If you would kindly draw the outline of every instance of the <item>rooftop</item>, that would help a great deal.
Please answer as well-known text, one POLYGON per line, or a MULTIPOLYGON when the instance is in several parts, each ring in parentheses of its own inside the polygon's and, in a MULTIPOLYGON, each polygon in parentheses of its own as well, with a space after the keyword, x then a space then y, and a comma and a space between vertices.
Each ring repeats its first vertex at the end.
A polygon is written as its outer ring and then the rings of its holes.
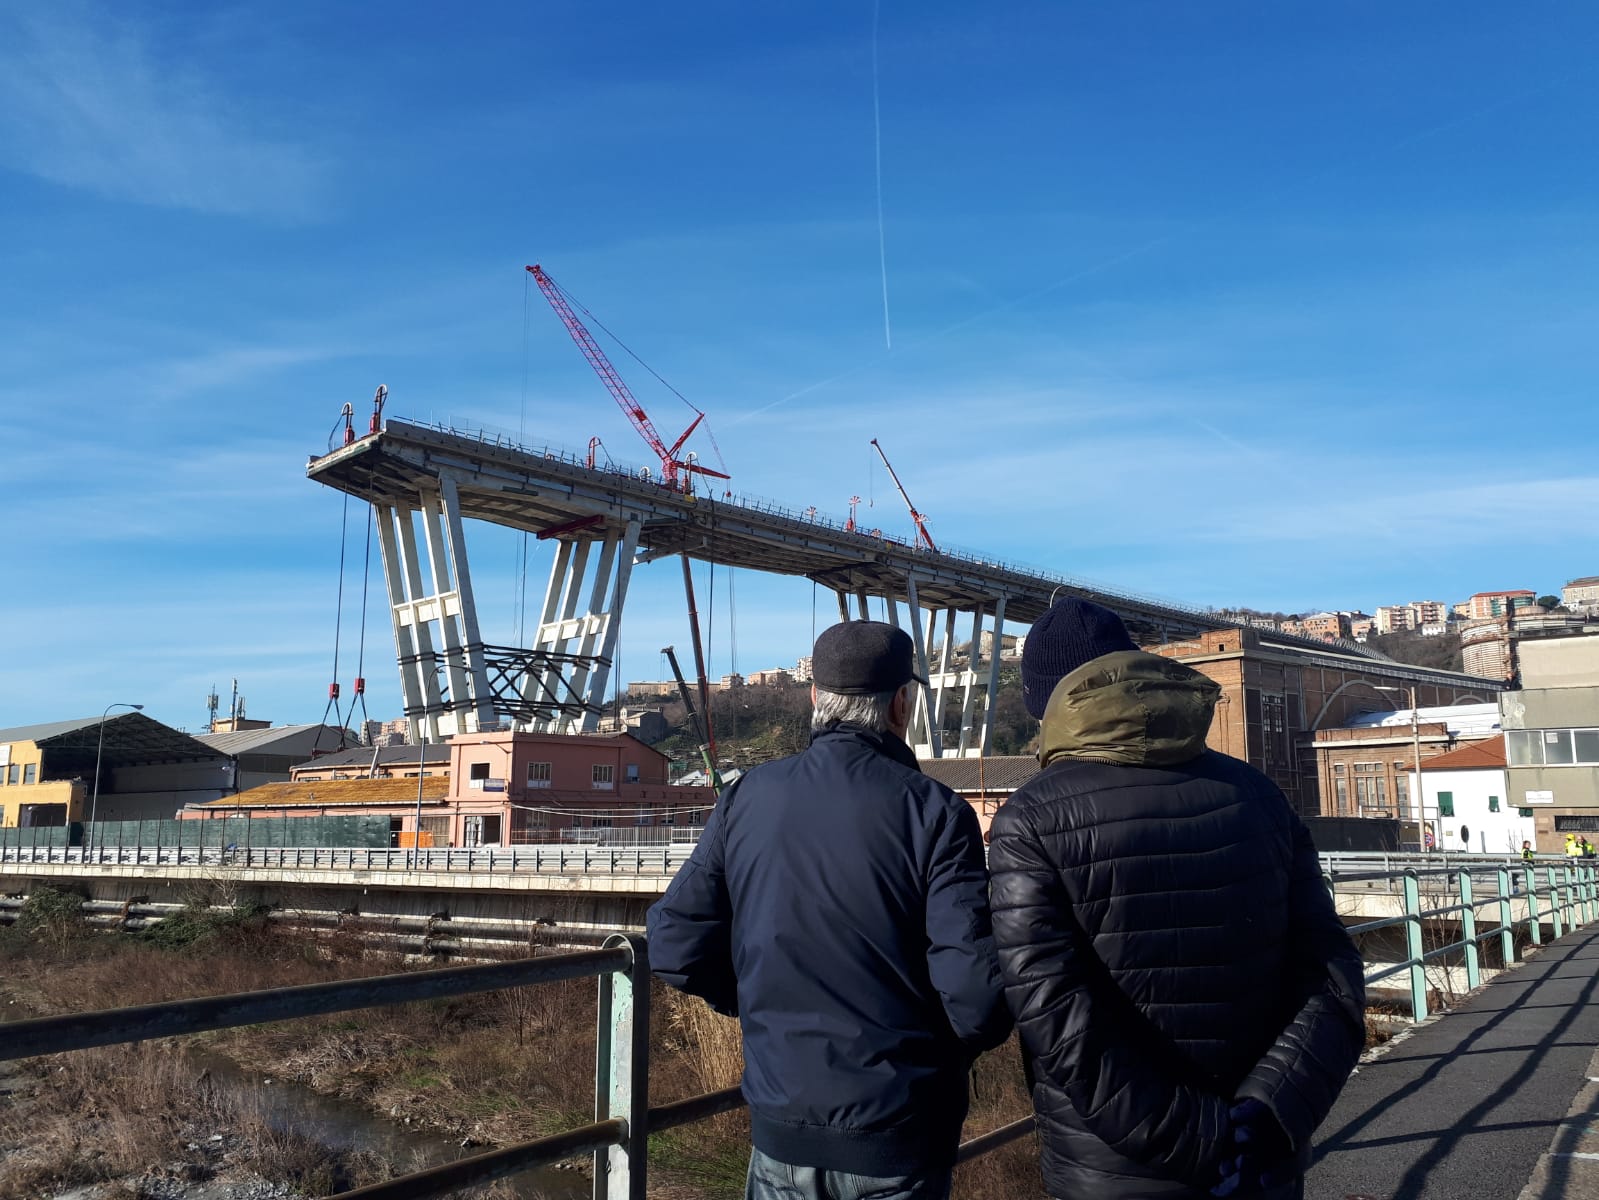
POLYGON ((99 756, 108 767, 160 762, 205 761, 223 758, 221 752, 138 711, 130 711, 26 726, 0 730, 0 743, 32 742, 49 752, 59 768, 82 761, 92 771, 94 757, 99 756))
POLYGON ((1456 749, 1423 761, 1420 766, 1422 771, 1442 771, 1480 769, 1504 769, 1507 764, 1504 734, 1462 746, 1456 749))
MULTIPOLYGON (((1416 711, 1416 719, 1418 724, 1443 724, 1451 736, 1470 739, 1486 738, 1500 730, 1499 707, 1494 703, 1479 703, 1447 706, 1423 707, 1416 711)), ((1405 709, 1359 714, 1346 722, 1346 727, 1409 727, 1412 722, 1412 709, 1405 709)))
POLYGON ((422 744, 378 747, 360 746, 330 754, 324 754, 295 765, 293 769, 357 768, 363 770, 370 768, 375 751, 378 765, 387 766, 423 763, 430 765, 449 764, 452 750, 447 742, 431 742, 422 744))
MULTIPOLYGON (((188 806, 192 808, 233 808, 340 807, 356 805, 393 806, 404 803, 415 804, 418 798, 418 781, 413 778, 398 778, 319 780, 268 783, 219 800, 188 806)), ((423 801, 442 802, 447 798, 449 780, 443 777, 421 777, 421 794, 423 801)))
POLYGON ((992 756, 984 758, 949 758, 920 760, 919 764, 924 774, 961 794, 1005 792, 1015 791, 1041 770, 1037 757, 1029 755, 1014 756, 992 756))
MULTIPOLYGON (((333 750, 358 739, 352 732, 331 726, 312 724, 304 724, 195 735, 196 739, 224 754, 235 757, 245 754, 267 752, 279 743, 301 741, 307 735, 322 731, 321 736, 315 740, 317 745, 325 744, 333 750)), ((304 748, 284 746, 279 753, 304 753, 304 748)))

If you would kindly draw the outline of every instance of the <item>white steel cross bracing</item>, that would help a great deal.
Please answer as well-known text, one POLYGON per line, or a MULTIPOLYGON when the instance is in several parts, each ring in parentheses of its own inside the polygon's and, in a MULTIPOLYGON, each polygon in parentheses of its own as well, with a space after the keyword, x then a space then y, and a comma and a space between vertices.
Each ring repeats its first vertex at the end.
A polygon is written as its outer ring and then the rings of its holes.
POLYGON ((438 492, 420 494, 418 507, 375 505, 375 515, 399 663, 404 709, 413 741, 436 741, 491 724, 493 717, 469 579, 459 508, 453 481, 445 477, 438 492), (429 575, 424 575, 416 529, 416 516, 421 515, 428 547, 429 575), (446 676, 447 698, 438 676, 446 676))
MULTIPOLYGON (((551 569, 539 624, 534 631, 532 650, 562 656, 576 654, 583 660, 569 679, 570 690, 580 698, 581 706, 566 705, 559 711, 525 723, 540 732, 591 732, 597 727, 619 635, 621 618, 638 544, 640 521, 633 517, 620 535, 609 535, 598 541, 561 542, 551 569), (595 545, 601 550, 592 577, 588 567, 595 545), (587 602, 583 603, 586 584, 587 602)), ((557 667, 552 666, 537 675, 531 673, 525 683, 524 698, 530 700, 538 689, 554 690, 559 683, 557 667)))

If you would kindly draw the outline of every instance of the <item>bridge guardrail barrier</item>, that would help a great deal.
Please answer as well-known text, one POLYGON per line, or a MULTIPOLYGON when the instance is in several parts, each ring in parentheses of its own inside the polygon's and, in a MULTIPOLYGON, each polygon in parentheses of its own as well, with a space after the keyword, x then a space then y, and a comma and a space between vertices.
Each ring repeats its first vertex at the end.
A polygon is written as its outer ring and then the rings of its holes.
MULTIPOLYGON (((0 1061, 387 1005, 590 977, 598 978, 595 1120, 587 1125, 455 1161, 340 1194, 332 1200, 424 1200, 592 1153, 596 1200, 645 1200, 648 1169, 648 1136, 742 1107, 745 1102, 738 1086, 652 1107, 648 1104, 650 976, 645 938, 619 933, 597 948, 506 962, 355 979, 20 1021, 0 1026, 0 1061)), ((960 1147, 957 1161, 965 1161, 1027 1135, 1035 1123, 1030 1116, 971 1139, 960 1147)))

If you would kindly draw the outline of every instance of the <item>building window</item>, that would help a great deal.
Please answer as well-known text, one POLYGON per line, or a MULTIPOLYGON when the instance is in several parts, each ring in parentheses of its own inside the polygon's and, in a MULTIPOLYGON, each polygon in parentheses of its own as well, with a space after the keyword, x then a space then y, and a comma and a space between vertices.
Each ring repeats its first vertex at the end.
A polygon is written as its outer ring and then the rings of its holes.
POLYGON ((591 818, 591 827, 598 829, 607 829, 612 827, 612 818, 608 816, 603 817, 598 816, 591 818))
POLYGON ((475 762, 469 765, 469 788, 483 790, 490 776, 490 764, 486 762, 475 762))
POLYGON ((1438 796, 1439 817, 1451 818, 1455 816, 1452 791, 1439 791, 1438 796))
POLYGON ((1572 765, 1581 764, 1590 765, 1599 764, 1599 729, 1554 730, 1513 730, 1506 733, 1507 758, 1510 766, 1572 765))
POLYGON ((614 788, 614 764, 594 764, 592 774, 592 787, 596 789, 608 790, 614 788))
POLYGON ((1408 786, 1408 775, 1400 774, 1395 776, 1395 801, 1401 812, 1405 811, 1409 803, 1408 786))
POLYGON ((638 784, 640 777, 640 770, 638 764, 627 764, 625 767, 625 782, 632 784, 638 784))
POLYGON ((13 763, 9 765, 8 776, 8 785, 19 785, 21 768, 19 763, 13 763))
POLYGON ((1518 814, 1521 818, 1530 819, 1534 818, 1534 813, 1532 809, 1523 807, 1518 809, 1518 814))
POLYGON ((527 775, 527 787, 532 788, 550 788, 552 784, 552 764, 548 762, 534 762, 528 764, 527 775))
POLYGON ((24 764, 23 775, 23 784, 33 784, 37 782, 37 764, 33 763, 24 764))
POLYGON ((1345 764, 1341 763, 1336 763, 1333 767, 1334 773, 1340 775, 1344 774, 1346 770, 1345 764))
POLYGON ((1348 789, 1347 780, 1338 777, 1335 781, 1336 804, 1335 805, 1336 815, 1348 815, 1348 789))
POLYGON ((1599 817, 1591 816, 1567 815, 1556 815, 1554 819, 1555 832, 1599 832, 1599 817))
POLYGON ((1373 781, 1375 786, 1374 790, 1376 807, 1383 808, 1386 806, 1386 782, 1383 778, 1379 777, 1373 781))
POLYGON ((648 810, 639 812, 637 817, 636 824, 641 827, 646 827, 654 825, 654 819, 652 814, 648 810))
POLYGON ((1544 760, 1547 765, 1570 765, 1574 762, 1571 730, 1545 730, 1542 735, 1544 760))
POLYGON ((1496 796, 1490 796, 1488 799, 1488 810, 1491 814, 1500 812, 1500 799, 1496 796))

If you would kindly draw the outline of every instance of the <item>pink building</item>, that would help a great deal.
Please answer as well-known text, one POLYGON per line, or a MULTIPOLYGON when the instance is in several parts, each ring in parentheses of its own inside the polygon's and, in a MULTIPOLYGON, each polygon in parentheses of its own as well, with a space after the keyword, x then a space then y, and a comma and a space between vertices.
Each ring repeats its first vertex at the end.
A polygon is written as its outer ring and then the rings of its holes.
POLYGON ((371 750, 363 762, 310 764, 290 782, 265 785, 208 804, 187 806, 179 818, 386 815, 394 845, 408 844, 420 825, 424 845, 440 848, 578 841, 605 844, 650 844, 697 836, 715 801, 711 788, 668 785, 668 757, 629 734, 560 735, 506 732, 461 735, 448 742, 447 761, 439 755, 445 747, 405 747, 403 761, 380 757, 377 777, 369 778, 371 750))
POLYGON ((715 800, 711 788, 668 785, 668 757, 629 734, 562 735, 529 733, 480 733, 451 738, 450 800, 452 844, 462 846, 563 841, 623 843, 668 841, 679 831, 699 831, 715 800))

